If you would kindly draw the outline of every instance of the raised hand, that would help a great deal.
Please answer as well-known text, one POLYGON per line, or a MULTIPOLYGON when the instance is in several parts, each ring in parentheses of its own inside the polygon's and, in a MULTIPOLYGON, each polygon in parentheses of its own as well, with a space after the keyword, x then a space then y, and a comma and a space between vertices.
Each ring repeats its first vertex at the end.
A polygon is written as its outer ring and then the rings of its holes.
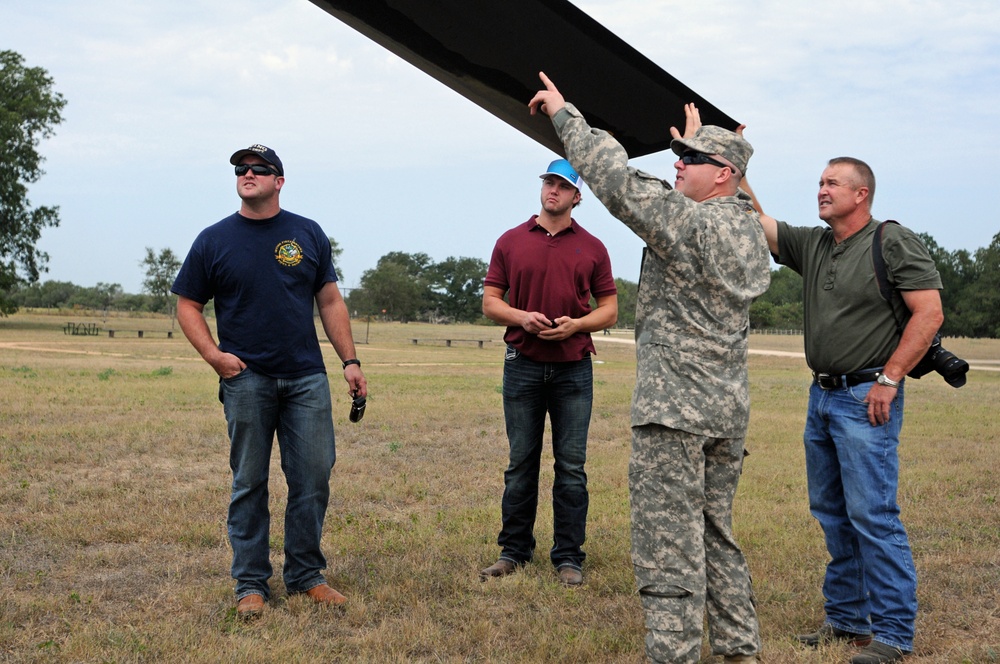
POLYGON ((546 76, 544 72, 539 72, 539 76, 546 90, 541 90, 536 93, 529 103, 530 114, 535 115, 539 110, 546 115, 551 117, 565 106, 565 100, 551 80, 546 76))
POLYGON ((699 111, 694 103, 687 103, 684 107, 686 122, 683 137, 676 127, 671 126, 670 129, 671 136, 676 139, 685 138, 685 139, 693 137, 696 132, 702 125, 699 111))

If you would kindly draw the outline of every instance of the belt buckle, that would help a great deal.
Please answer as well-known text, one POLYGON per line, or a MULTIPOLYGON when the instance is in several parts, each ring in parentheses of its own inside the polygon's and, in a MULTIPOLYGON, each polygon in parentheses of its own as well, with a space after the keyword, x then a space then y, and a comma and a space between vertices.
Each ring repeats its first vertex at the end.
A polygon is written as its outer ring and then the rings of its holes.
POLYGON ((816 373, 816 380, 821 389, 828 390, 840 388, 841 377, 837 375, 833 375, 825 373, 816 373))

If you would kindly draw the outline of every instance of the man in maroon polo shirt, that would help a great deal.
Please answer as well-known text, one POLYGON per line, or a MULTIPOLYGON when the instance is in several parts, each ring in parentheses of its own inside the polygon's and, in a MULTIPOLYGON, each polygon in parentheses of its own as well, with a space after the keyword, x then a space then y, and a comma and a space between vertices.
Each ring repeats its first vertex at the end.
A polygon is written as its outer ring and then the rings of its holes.
POLYGON ((503 549, 497 562, 479 572, 482 579, 505 576, 531 561, 536 543, 533 532, 537 509, 540 462, 546 412, 550 417, 555 474, 553 487, 554 543, 549 555, 562 583, 572 586, 582 584, 583 549, 589 498, 584 467, 593 396, 593 373, 590 355, 595 352, 590 333, 613 326, 617 319, 617 292, 606 247, 571 218, 572 209, 580 203, 583 181, 565 159, 553 161, 542 175, 541 212, 503 234, 496 243, 484 285, 483 312, 488 318, 507 327, 503 383, 503 403, 510 453, 502 502, 502 526, 497 543, 503 549), (591 296, 597 304, 591 308, 591 296))

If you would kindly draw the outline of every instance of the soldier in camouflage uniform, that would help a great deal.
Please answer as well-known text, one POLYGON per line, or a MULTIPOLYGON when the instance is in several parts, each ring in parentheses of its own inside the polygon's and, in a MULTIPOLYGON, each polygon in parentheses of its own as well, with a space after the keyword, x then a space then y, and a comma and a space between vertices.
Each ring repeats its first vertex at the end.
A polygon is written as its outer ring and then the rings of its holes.
MULTIPOLYGON (((626 150, 605 131, 593 129, 542 73, 544 86, 529 103, 532 114, 539 110, 549 116, 566 149, 566 156, 608 210, 646 242, 636 308, 637 378, 632 405, 633 445, 629 468, 632 526, 632 560, 647 627, 646 651, 651 662, 692 663, 700 660, 703 617, 707 609, 711 650, 729 663, 754 662, 761 645, 748 566, 731 530, 731 508, 742 466, 749 411, 747 344, 749 304, 768 288, 770 274, 767 244, 748 196, 737 190, 753 148, 739 135, 712 125, 686 132, 684 138, 672 127, 672 148, 679 156, 675 186, 628 166, 626 150)), ((688 105, 689 129, 695 108, 688 105)))

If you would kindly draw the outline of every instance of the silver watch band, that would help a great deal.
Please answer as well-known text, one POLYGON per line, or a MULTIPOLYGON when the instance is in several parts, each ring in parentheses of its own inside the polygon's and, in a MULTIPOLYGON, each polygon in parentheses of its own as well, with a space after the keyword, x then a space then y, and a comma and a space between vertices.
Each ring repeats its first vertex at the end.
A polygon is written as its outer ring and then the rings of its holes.
POLYGON ((901 382, 893 380, 889 378, 883 373, 879 373, 876 381, 878 384, 894 388, 898 388, 901 382))

